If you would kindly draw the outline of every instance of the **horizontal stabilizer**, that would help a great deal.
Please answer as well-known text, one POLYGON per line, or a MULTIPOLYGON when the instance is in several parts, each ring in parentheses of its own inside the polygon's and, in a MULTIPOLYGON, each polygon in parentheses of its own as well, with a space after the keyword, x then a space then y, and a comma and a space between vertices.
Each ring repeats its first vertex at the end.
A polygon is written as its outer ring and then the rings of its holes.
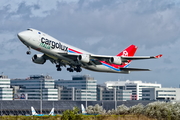
POLYGON ((146 69, 136 68, 120 68, 120 70, 127 71, 150 71, 150 69, 146 69))

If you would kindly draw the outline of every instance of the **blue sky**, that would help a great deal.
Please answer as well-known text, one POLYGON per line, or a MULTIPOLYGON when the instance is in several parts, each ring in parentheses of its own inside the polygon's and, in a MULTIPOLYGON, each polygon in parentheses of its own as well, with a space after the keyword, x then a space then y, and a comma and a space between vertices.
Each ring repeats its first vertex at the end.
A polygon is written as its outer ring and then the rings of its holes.
POLYGON ((155 82, 160 83, 165 87, 179 87, 180 73, 179 65, 180 63, 179 47, 180 43, 180 2, 173 0, 93 0, 67 0, 55 0, 51 1, 35 0, 31 1, 23 0, 1 0, 0 3, 0 56, 0 72, 4 72, 4 74, 9 76, 9 78, 25 78, 33 74, 49 74, 55 79, 71 79, 71 75, 80 75, 89 74, 101 83, 112 80, 140 80, 148 82, 155 82), (17 33, 27 29, 28 28, 34 28, 42 31, 56 38, 61 41, 83 49, 94 54, 115 55, 131 44, 134 44, 138 46, 137 56, 143 55, 145 56, 163 54, 162 58, 155 60, 149 60, 133 61, 130 66, 136 68, 148 68, 153 71, 147 72, 132 72, 129 74, 101 73, 84 70, 80 73, 68 73, 64 67, 62 72, 57 72, 55 66, 48 61, 43 65, 36 64, 31 61, 32 55, 39 53, 33 50, 30 56, 26 55, 27 48, 21 43, 17 37, 17 33))

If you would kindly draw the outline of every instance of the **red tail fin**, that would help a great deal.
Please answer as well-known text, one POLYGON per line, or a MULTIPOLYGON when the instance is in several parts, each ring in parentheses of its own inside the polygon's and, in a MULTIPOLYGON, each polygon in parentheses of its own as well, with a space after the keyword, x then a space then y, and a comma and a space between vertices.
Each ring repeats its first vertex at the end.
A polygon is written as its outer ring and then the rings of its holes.
POLYGON ((135 53, 138 47, 134 45, 131 45, 125 49, 117 55, 115 56, 134 56, 135 53))

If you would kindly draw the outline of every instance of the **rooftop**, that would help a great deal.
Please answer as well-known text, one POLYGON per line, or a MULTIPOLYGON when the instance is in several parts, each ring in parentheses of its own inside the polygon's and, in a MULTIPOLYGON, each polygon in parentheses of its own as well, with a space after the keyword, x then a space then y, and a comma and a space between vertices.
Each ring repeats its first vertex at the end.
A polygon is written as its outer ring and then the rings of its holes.
POLYGON ((8 78, 8 76, 2 75, 0 75, 0 79, 8 78))
POLYGON ((158 84, 156 82, 154 83, 147 82, 143 82, 139 80, 137 81, 133 81, 127 80, 125 81, 106 81, 105 84, 158 84))

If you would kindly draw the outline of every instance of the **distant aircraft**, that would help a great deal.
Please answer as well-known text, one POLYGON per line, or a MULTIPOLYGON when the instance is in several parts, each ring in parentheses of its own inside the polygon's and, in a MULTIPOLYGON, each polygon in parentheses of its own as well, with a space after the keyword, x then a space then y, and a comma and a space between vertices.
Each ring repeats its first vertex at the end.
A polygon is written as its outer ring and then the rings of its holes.
POLYGON ((83 105, 84 104, 81 104, 81 108, 82 112, 83 115, 87 115, 87 113, 83 105))
POLYGON ((129 66, 131 61, 134 60, 148 59, 159 58, 162 56, 161 54, 156 56, 134 56, 135 53, 137 49, 137 46, 133 45, 131 45, 115 56, 100 55, 96 55, 85 51, 67 44, 57 40, 49 35, 42 32, 38 30, 32 29, 26 29, 28 30, 18 33, 17 35, 21 42, 26 45, 29 49, 27 52, 27 55, 31 53, 30 49, 32 48, 33 49, 43 53, 44 54, 36 54, 32 57, 32 61, 37 64, 43 64, 47 61, 45 60, 49 60, 53 63, 56 64, 57 71, 61 71, 61 67, 65 67, 68 66, 67 71, 71 72, 75 71, 77 72, 81 72, 83 68, 94 71, 101 72, 120 73, 129 74, 131 70, 132 71, 150 71, 149 69, 129 68, 127 67, 129 66))
POLYGON ((54 116, 54 109, 53 107, 49 114, 50 115, 54 116))
MULTIPOLYGON (((31 106, 32 116, 44 116, 46 114, 37 114, 34 108, 32 107, 31 106)), ((54 108, 52 108, 51 112, 48 114, 54 116, 54 108)))

